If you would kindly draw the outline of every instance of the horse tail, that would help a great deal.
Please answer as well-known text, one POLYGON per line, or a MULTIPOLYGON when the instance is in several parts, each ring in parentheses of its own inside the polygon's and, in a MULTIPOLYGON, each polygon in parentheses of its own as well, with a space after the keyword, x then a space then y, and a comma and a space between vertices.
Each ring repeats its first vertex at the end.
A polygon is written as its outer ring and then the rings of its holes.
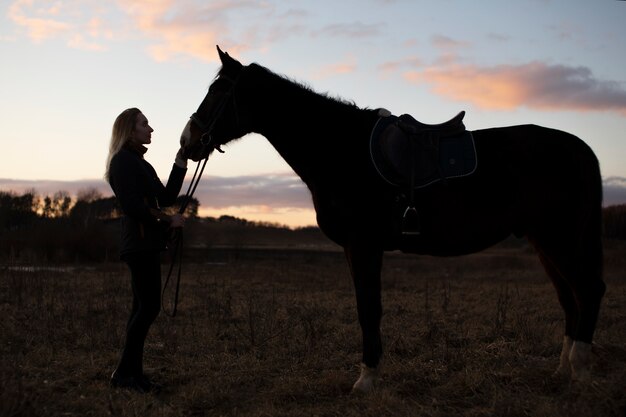
POLYGON ((603 270, 603 254, 602 239, 603 219, 602 221, 603 189, 602 180, 599 162, 595 154, 589 146, 583 142, 583 150, 581 153, 580 168, 579 172, 582 191, 581 214, 581 233, 579 243, 591 262, 590 268, 593 268, 588 272, 601 279, 603 270))

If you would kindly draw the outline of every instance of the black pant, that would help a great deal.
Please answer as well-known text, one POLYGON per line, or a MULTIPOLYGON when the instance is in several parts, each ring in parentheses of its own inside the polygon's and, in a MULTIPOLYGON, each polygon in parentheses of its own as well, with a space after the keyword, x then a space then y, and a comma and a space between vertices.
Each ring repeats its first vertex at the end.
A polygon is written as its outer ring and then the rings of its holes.
POLYGON ((116 372, 122 376, 139 376, 143 374, 143 356, 144 344, 149 328, 160 312, 161 273, 160 256, 158 252, 142 252, 124 256, 123 259, 130 268, 133 295, 132 310, 127 325, 125 346, 116 372))

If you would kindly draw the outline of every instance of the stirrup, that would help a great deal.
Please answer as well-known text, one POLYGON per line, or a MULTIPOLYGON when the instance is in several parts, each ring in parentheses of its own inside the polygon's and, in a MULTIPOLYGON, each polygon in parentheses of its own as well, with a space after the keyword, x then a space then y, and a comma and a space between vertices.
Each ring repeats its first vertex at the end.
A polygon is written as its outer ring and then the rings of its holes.
POLYGON ((402 224, 402 228, 401 230, 403 235, 420 235, 420 227, 419 216, 416 208, 412 206, 408 206, 405 211, 403 215, 402 224))

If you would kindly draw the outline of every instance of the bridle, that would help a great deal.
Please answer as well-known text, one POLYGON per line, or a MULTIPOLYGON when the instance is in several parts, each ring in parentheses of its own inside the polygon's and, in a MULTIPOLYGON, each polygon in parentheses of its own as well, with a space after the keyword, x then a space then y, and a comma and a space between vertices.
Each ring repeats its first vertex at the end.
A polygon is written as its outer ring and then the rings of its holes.
MULTIPOLYGON (((211 146, 212 139, 211 132, 218 117, 213 118, 210 124, 205 124, 199 117, 197 113, 193 113, 190 117, 190 120, 200 128, 203 132, 201 136, 200 141, 203 147, 203 150, 211 146)), ((213 148, 217 150, 221 153, 225 153, 224 152, 219 145, 213 145, 213 148)))
MULTIPOLYGON (((231 97, 234 105, 234 90, 239 79, 239 75, 234 79, 223 75, 218 78, 229 81, 232 84, 225 94, 208 122, 204 122, 195 111, 189 118, 202 132, 200 142, 202 145, 203 152, 208 150, 206 157, 198 162, 189 186, 179 209, 179 214, 183 214, 191 200, 199 183, 208 160, 211 148, 216 150, 221 153, 224 153, 219 144, 213 144, 213 138, 211 134, 217 121, 222 115, 231 97)), ((182 268, 183 228, 173 229, 172 237, 173 247, 171 264, 162 291, 161 298, 161 302, 164 313, 170 317, 176 317, 182 268), (175 265, 178 262, 178 273, 173 308, 171 314, 166 310, 164 300, 165 293, 175 265)))
MULTIPOLYGON (((213 138, 211 134, 214 128, 215 124, 220 118, 231 98, 232 98, 233 106, 235 105, 234 91, 238 81, 239 75, 234 79, 227 76, 221 75, 218 79, 227 81, 231 83, 231 86, 225 94, 208 122, 204 122, 200 117, 196 111, 190 116, 190 120, 202 131, 200 142, 203 146, 203 151, 211 147, 221 153, 224 153, 219 144, 215 145, 213 143, 213 138)), ((237 112, 235 111, 234 113, 237 118, 237 112)))

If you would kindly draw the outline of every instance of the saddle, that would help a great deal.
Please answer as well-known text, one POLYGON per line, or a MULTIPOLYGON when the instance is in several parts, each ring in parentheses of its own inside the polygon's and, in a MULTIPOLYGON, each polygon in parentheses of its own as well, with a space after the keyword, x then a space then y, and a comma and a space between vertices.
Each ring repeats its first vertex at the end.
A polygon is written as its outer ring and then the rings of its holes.
POLYGON ((409 195, 407 206, 403 214, 402 234, 419 234, 419 221, 415 207, 415 190, 432 184, 438 181, 471 175, 477 168, 477 159, 474 142, 471 132, 467 131, 463 123, 465 112, 462 111, 448 121, 438 124, 428 124, 418 121, 408 114, 397 117, 381 111, 381 116, 374 127, 370 140, 370 149, 373 165, 384 180, 409 195))

